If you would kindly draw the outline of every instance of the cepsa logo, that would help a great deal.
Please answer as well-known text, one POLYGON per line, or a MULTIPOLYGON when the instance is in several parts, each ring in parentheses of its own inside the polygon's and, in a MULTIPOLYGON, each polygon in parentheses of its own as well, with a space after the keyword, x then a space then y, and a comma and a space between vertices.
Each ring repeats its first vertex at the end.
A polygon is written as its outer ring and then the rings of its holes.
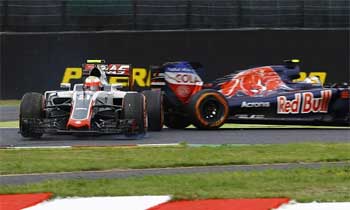
POLYGON ((330 90, 324 90, 320 92, 321 94, 320 98, 315 98, 313 93, 311 92, 297 93, 295 95, 295 99, 293 100, 289 100, 284 96, 278 96, 277 99, 277 113, 280 114, 296 114, 303 113, 301 114, 313 112, 314 113, 327 113, 328 111, 328 106, 332 96, 332 91, 330 90))
MULTIPOLYGON (((127 76, 109 76, 109 83, 112 84, 118 83, 123 85, 125 87, 130 86, 128 85, 133 84, 133 86, 142 87, 149 87, 151 83, 151 75, 150 71, 144 68, 133 68, 132 71, 132 76, 131 74, 132 81, 129 81, 129 77, 127 76)), ((67 68, 66 68, 62 79, 62 83, 69 83, 73 82, 82 78, 82 68, 74 67, 69 67, 67 68)))
POLYGON ((166 81, 172 84, 181 84, 185 85, 192 84, 194 85, 203 81, 201 79, 198 75, 191 73, 179 73, 167 72, 166 74, 165 72, 165 77, 166 81))
POLYGON ((198 82, 202 82, 200 78, 196 75, 190 74, 183 74, 179 73, 181 74, 177 74, 175 78, 176 78, 175 80, 179 83, 185 83, 185 84, 187 83, 194 84, 198 82))

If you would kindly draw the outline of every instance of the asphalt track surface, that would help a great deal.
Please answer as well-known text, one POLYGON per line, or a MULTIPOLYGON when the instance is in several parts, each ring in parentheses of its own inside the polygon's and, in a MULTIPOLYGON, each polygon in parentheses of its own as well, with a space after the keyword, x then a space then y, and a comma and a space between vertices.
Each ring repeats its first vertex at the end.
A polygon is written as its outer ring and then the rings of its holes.
POLYGON ((16 185, 25 184, 57 179, 61 180, 82 179, 110 179, 136 177, 160 175, 182 174, 205 173, 233 172, 238 171, 257 171, 273 169, 276 170, 282 170, 300 168, 304 168, 315 169, 325 167, 350 167, 350 162, 335 162, 331 163, 298 163, 276 164, 247 165, 238 165, 216 166, 187 167, 170 168, 140 169, 121 169, 101 171, 70 172, 56 173, 30 174, 0 175, 0 184, 7 185, 16 185))
POLYGON ((146 144, 164 144, 185 142, 189 144, 281 144, 290 143, 313 142, 346 142, 350 143, 350 129, 224 129, 207 131, 203 131, 195 129, 175 130, 166 128, 159 132, 148 132, 144 138, 133 139, 120 135, 96 136, 83 136, 61 135, 45 135, 40 139, 30 139, 22 138, 17 128, 2 128, 0 131, 0 147, 10 147, 14 146, 19 147, 61 146, 114 146, 123 145, 146 144))
MULTIPOLYGON (((309 142, 350 142, 350 129, 265 129, 224 129, 209 131, 201 131, 194 129, 179 130, 165 129, 161 132, 148 132, 145 138, 132 139, 126 138, 122 135, 98 136, 89 137, 85 136, 58 135, 44 135, 43 138, 37 140, 33 139, 26 139, 21 137, 18 133, 18 129, 10 128, 0 128, 0 147, 19 146, 17 147, 26 146, 101 146, 127 145, 134 144, 162 144, 186 142, 190 144, 275 144, 286 143, 309 142)), ((18 106, 0 106, 0 121, 18 120, 18 106)))
MULTIPOLYGON (((58 135, 45 135, 40 139, 28 139, 22 138, 18 132, 18 128, 0 128, 0 147, 25 147, 58 146, 113 146, 143 144, 164 144, 186 142, 189 144, 277 144, 310 142, 343 142, 350 143, 350 129, 246 129, 224 129, 209 131, 201 131, 196 129, 174 130, 165 128, 162 132, 150 132, 143 138, 130 139, 121 135, 99 136, 88 137, 84 136, 58 135)), ((342 166, 350 166, 350 162, 342 162, 338 163, 317 163, 303 164, 297 163, 265 165, 237 166, 238 165, 221 166, 193 167, 154 169, 115 170, 101 171, 79 172, 19 175, 0 175, 0 185, 7 184, 23 184, 35 182, 39 182, 52 179, 79 179, 83 178, 90 179, 139 177, 151 175, 162 175, 179 174, 202 173, 220 172, 229 171, 244 171, 274 169, 280 170, 304 167, 305 168, 319 168, 325 166, 335 167, 342 166)), ((18 119, 18 107, 12 107, 0 106, 0 121, 9 121, 18 119)))
POLYGON ((9 121, 18 120, 19 116, 19 106, 0 106, 0 121, 9 121))

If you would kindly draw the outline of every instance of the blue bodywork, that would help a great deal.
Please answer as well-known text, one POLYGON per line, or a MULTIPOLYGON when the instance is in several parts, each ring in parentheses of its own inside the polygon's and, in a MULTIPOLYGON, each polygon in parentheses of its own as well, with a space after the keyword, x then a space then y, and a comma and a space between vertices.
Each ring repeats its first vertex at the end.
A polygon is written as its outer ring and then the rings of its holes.
MULTIPOLYGON (((258 67, 239 71, 217 79, 211 82, 202 84, 202 89, 214 89, 224 95, 229 106, 230 112, 227 121, 234 122, 246 122, 257 123, 261 122, 284 123, 287 121, 290 123, 305 124, 312 122, 312 124, 349 124, 350 118, 349 110, 350 104, 349 94, 350 88, 347 84, 330 86, 325 86, 320 83, 300 82, 292 82, 299 77, 300 68, 297 64, 288 63, 284 65, 275 65, 258 67)), ((194 66, 191 62, 185 61, 164 63, 158 71, 164 73, 164 78, 165 84, 162 88, 165 93, 166 102, 169 110, 177 112, 185 112, 186 108, 186 101, 180 100, 173 88, 169 88, 170 85, 167 79, 167 73, 172 73, 191 74, 193 78, 197 76, 200 78, 204 71, 201 65, 194 66)), ((179 82, 178 86, 189 86, 195 84, 184 84, 179 82)))

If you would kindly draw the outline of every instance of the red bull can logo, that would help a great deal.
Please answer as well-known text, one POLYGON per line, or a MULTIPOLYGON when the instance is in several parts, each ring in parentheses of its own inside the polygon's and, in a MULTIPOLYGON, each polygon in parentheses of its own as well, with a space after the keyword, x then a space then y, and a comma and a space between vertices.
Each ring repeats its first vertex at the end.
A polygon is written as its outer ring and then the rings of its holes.
POLYGON ((277 99, 277 113, 280 114, 296 114, 303 113, 301 114, 312 113, 327 113, 328 111, 328 106, 332 96, 332 91, 330 90, 322 90, 321 93, 321 97, 319 98, 315 98, 313 93, 311 92, 297 93, 296 92, 294 100, 289 100, 284 96, 278 96, 277 99))

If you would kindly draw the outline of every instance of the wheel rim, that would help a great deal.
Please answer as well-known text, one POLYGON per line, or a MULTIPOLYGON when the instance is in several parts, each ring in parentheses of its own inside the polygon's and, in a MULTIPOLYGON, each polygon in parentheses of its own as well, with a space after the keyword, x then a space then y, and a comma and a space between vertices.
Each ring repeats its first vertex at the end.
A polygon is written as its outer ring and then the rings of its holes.
POLYGON ((224 108, 222 104, 213 98, 207 98, 209 99, 205 99, 201 104, 199 108, 200 109, 200 113, 202 118, 209 123, 215 122, 221 119, 224 111, 224 108))

